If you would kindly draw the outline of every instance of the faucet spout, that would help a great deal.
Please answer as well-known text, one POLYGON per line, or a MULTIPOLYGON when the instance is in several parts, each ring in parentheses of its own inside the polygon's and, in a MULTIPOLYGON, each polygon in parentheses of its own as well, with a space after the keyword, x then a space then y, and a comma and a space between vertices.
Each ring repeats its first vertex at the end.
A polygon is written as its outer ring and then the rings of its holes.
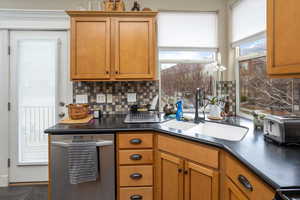
POLYGON ((201 122, 204 123, 205 121, 205 112, 204 105, 205 95, 204 91, 203 91, 199 88, 196 89, 195 98, 195 113, 194 122, 197 123, 201 122), (203 107, 203 117, 199 117, 199 110, 200 106, 203 107))

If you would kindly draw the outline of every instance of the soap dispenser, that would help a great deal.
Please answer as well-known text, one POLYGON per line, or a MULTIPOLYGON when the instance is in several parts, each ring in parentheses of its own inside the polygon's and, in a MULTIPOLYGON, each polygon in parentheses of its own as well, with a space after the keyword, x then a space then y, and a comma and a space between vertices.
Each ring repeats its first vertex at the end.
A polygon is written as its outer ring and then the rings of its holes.
POLYGON ((177 121, 181 121, 183 118, 183 111, 182 104, 183 104, 182 100, 178 100, 180 101, 177 101, 176 106, 177 107, 176 118, 177 121))

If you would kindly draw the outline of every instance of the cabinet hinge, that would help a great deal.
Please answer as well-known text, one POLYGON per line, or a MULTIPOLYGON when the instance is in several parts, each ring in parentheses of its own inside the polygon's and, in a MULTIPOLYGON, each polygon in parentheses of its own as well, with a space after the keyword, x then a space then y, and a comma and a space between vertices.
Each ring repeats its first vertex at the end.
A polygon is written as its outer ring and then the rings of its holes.
POLYGON ((12 47, 8 46, 8 55, 11 55, 11 48, 12 47))
POLYGON ((10 158, 8 158, 7 163, 8 168, 10 168, 11 164, 11 162, 10 158))
POLYGON ((8 102, 8 111, 11 111, 11 104, 12 103, 8 102))

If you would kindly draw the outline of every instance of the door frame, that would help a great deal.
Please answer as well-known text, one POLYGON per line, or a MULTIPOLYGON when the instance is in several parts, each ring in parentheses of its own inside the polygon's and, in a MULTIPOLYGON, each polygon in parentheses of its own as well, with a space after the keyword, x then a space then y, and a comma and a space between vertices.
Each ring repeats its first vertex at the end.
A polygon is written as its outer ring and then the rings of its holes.
MULTIPOLYGON (((2 97, 0 100, 0 115, 5 117, 0 120, 1 129, 0 130, 0 136, 2 139, 0 142, 1 151, 0 158, 0 187, 5 187, 9 185, 9 166, 8 168, 9 160, 9 125, 8 121, 9 117, 8 105, 9 101, 9 63, 9 30, 32 30, 55 31, 59 30, 63 31, 67 31, 68 37, 68 41, 70 37, 70 27, 69 18, 65 12, 61 10, 56 10, 52 11, 48 10, 31 10, 9 9, 0 9, 0 59, 0 64, 4 67, 0 69, 0 84, 7 87, 0 87, 0 93, 2 97)), ((67 94, 68 98, 72 98, 72 88, 68 89, 71 94, 67 94)), ((68 48, 68 66, 70 62, 69 47, 68 48)))

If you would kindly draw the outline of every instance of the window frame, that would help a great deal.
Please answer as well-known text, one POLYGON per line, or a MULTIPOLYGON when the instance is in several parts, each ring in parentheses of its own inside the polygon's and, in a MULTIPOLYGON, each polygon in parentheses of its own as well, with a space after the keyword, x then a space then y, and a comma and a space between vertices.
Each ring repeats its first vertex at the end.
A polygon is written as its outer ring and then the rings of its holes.
MULTIPOLYGON (((182 13, 212 13, 216 14, 216 32, 217 46, 215 47, 184 47, 176 46, 178 47, 173 46, 171 47, 163 46, 159 46, 158 44, 157 51, 158 57, 157 61, 158 65, 158 71, 157 75, 159 78, 159 94, 158 92, 159 98, 159 111, 162 112, 163 110, 161 98, 162 98, 161 71, 161 64, 209 64, 217 61, 217 54, 220 50, 219 45, 220 45, 219 34, 219 25, 220 21, 219 20, 220 16, 219 11, 199 11, 195 10, 195 11, 174 10, 173 10, 160 10, 160 13, 166 12, 170 12, 177 13, 175 12, 182 13), (187 60, 170 59, 166 60, 161 60, 159 57, 159 52, 164 50, 165 51, 169 50, 170 51, 195 51, 212 52, 214 53, 214 57, 212 61, 209 61, 203 60, 203 62, 200 60, 195 60, 191 59, 187 60)), ((215 91, 215 87, 213 84, 214 89, 215 91)))
POLYGON ((158 58, 158 64, 159 70, 158 68, 159 84, 159 111, 162 112, 163 110, 161 98, 162 98, 162 94, 161 75, 161 64, 209 64, 215 62, 217 59, 217 54, 219 50, 218 48, 206 48, 188 47, 158 47, 158 55, 161 50, 166 51, 166 50, 175 51, 195 51, 212 52, 214 53, 214 57, 212 61, 208 61, 204 60, 201 62, 201 60, 192 60, 194 59, 186 60, 181 60, 181 61, 177 59, 171 60, 173 59, 163 60, 159 59, 159 55, 158 58))
POLYGON ((239 42, 238 45, 232 45, 232 50, 235 51, 234 56, 234 66, 235 70, 236 90, 236 113, 238 116, 253 120, 253 116, 250 115, 245 113, 241 112, 240 107, 240 69, 239 62, 257 58, 266 57, 267 55, 267 53, 266 52, 253 54, 242 56, 239 55, 240 51, 239 46, 244 43, 253 42, 263 38, 261 34, 260 37, 257 37, 256 35, 251 38, 246 38, 248 39, 239 42))

